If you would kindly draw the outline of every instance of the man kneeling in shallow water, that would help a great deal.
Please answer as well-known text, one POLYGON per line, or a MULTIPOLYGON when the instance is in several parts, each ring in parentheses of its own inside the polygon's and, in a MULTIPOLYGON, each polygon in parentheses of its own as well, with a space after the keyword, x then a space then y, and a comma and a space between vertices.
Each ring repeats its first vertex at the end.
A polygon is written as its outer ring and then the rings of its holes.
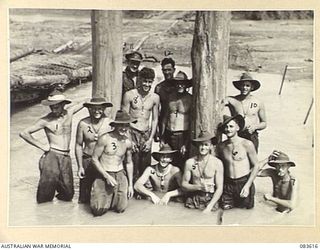
POLYGON ((152 153, 153 158, 157 160, 158 164, 151 166, 147 167, 140 178, 136 182, 134 186, 135 190, 141 194, 150 197, 151 201, 155 204, 167 205, 167 204, 172 197, 179 196, 183 194, 182 190, 180 189, 181 177, 181 173, 179 168, 171 164, 174 154, 178 150, 172 150, 169 145, 165 144, 160 150, 161 151, 152 153), (148 189, 144 185, 150 180, 153 190, 148 189))
POLYGON ((185 206, 189 208, 204 209, 204 213, 210 212, 213 208, 217 208, 219 198, 221 197, 223 190, 223 166, 221 161, 209 153, 212 149, 212 141, 215 140, 213 135, 207 132, 201 132, 198 138, 192 140, 194 144, 198 149, 197 155, 191 158, 186 161, 184 173, 182 181, 182 187, 189 192, 188 197, 186 201, 185 206))
POLYGON ((298 182, 295 177, 290 174, 289 169, 291 167, 295 167, 295 163, 289 160, 289 157, 285 153, 275 150, 270 156, 260 163, 264 166, 267 164, 273 168, 269 168, 261 169, 258 174, 259 177, 271 177, 273 184, 273 194, 265 194, 264 197, 266 201, 271 201, 277 205, 276 210, 282 213, 288 213, 296 207, 297 201, 298 186, 298 182))

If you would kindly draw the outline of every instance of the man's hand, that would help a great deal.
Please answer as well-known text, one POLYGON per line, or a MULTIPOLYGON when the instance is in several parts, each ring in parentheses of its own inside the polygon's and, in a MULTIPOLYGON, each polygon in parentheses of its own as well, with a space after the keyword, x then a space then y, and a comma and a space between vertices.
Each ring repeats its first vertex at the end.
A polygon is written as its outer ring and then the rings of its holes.
POLYGON ((267 201, 271 200, 272 196, 272 195, 268 193, 264 195, 264 199, 267 201))
POLYGON ((85 171, 83 167, 80 167, 78 171, 78 176, 81 180, 82 179, 85 177, 85 171))
POLYGON ((211 212, 213 207, 208 205, 202 212, 206 214, 210 213, 211 212))
POLYGON ((108 176, 104 176, 107 183, 108 184, 112 186, 113 187, 117 185, 118 184, 116 180, 111 176, 110 175, 108 176))
POLYGON ((186 147, 184 144, 180 149, 180 151, 181 155, 185 155, 185 154, 187 150, 186 151, 186 147))
POLYGON ((128 192, 127 195, 128 193, 128 198, 131 199, 133 197, 134 191, 132 186, 129 186, 128 188, 128 192))
POLYGON ((248 197, 250 191, 250 187, 249 187, 246 185, 245 184, 240 193, 240 197, 244 198, 248 197))
POLYGON ((252 134, 256 131, 256 127, 254 125, 251 125, 247 126, 247 129, 250 134, 252 134))
POLYGON ((132 152, 137 153, 135 152, 139 152, 139 148, 137 144, 132 141, 132 152))
POLYGON ((281 152, 277 150, 274 150, 268 158, 268 161, 271 161, 276 160, 281 152))
POLYGON ((160 204, 163 205, 167 205, 171 197, 170 198, 170 194, 169 196, 167 192, 162 198, 160 201, 160 204))
POLYGON ((160 202, 160 198, 154 194, 150 196, 151 199, 154 204, 158 204, 160 202))
POLYGON ((142 150, 144 152, 149 152, 151 149, 152 144, 152 140, 149 139, 149 140, 144 143, 142 150))

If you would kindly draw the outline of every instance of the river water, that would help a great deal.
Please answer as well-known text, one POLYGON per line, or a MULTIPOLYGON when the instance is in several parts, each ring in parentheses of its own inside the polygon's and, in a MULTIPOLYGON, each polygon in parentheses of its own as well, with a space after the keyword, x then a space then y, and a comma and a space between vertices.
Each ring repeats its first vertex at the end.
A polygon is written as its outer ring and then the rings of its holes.
MULTIPOLYGON (((131 200, 126 211, 121 214, 110 212, 100 217, 93 217, 88 206, 77 203, 78 193, 78 179, 76 175, 77 170, 74 152, 74 143, 76 127, 79 120, 88 115, 86 108, 74 116, 71 147, 76 194, 72 202, 64 202, 56 200, 43 204, 37 204, 35 198, 37 185, 39 178, 38 161, 41 155, 40 151, 22 140, 18 134, 26 127, 31 125, 37 118, 46 114, 50 110, 40 104, 36 104, 12 113, 10 123, 10 153, 9 226, 97 225, 217 225, 218 213, 214 212, 206 215, 197 210, 184 209, 183 204, 170 202, 168 206, 153 205, 150 201, 144 201, 131 200)), ((298 82, 286 81, 281 96, 277 95, 281 79, 281 75, 263 74, 253 74, 261 83, 261 88, 254 94, 264 101, 267 110, 268 128, 260 133, 260 142, 259 159, 263 159, 274 149, 278 149, 287 153, 297 166, 292 172, 300 180, 300 205, 292 214, 282 215, 276 212, 273 205, 264 201, 263 194, 272 190, 271 180, 267 178, 257 178, 255 182, 257 191, 255 208, 251 210, 234 209, 223 213, 223 225, 313 225, 315 220, 315 180, 313 156, 313 110, 306 124, 302 125, 313 95, 312 81, 302 81, 298 82)), ((91 82, 66 90, 65 95, 73 101, 82 100, 91 96, 91 82)), ((237 90, 232 85, 232 80, 238 79, 242 72, 230 70, 227 92, 231 95, 237 94, 237 90)), ((160 81, 162 76, 159 64, 156 68, 156 82, 160 81)), ((46 138, 43 132, 37 132, 34 136, 44 142, 46 138)), ((178 67, 176 71, 183 70, 190 76, 192 71, 188 68, 178 67)))

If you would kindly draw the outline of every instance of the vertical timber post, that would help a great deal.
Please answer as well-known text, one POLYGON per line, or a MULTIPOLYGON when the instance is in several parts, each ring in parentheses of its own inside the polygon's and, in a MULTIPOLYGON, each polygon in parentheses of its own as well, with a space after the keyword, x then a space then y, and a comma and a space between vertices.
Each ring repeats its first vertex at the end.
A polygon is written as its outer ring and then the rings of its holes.
POLYGON ((113 117, 118 109, 120 109, 122 92, 122 57, 123 59, 122 50, 122 11, 110 10, 92 10, 91 15, 92 37, 92 51, 93 73, 92 96, 99 97, 105 97, 109 102, 113 103, 112 116, 113 117))
POLYGON ((198 136, 201 130, 205 130, 214 134, 217 134, 216 128, 221 120, 221 102, 225 97, 226 93, 228 64, 230 25, 231 13, 226 11, 198 11, 196 14, 195 27, 191 54, 192 60, 193 82, 193 107, 195 107, 192 114, 192 131, 191 135, 193 139, 198 136))

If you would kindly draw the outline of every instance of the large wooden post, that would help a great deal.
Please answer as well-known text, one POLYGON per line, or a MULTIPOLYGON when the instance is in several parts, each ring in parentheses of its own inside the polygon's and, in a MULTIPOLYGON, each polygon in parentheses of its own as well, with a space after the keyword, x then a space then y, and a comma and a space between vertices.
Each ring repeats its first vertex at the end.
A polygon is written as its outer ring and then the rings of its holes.
POLYGON ((199 135, 199 131, 204 130, 216 134, 216 129, 218 124, 221 120, 221 101, 225 98, 227 82, 228 58, 229 45, 230 27, 230 12, 222 11, 199 11, 196 14, 193 42, 191 55, 192 59, 193 81, 193 107, 195 107, 193 111, 192 128, 192 139, 199 135))
POLYGON ((122 40, 122 11, 108 10, 110 11, 100 10, 93 10, 91 14, 92 38, 92 49, 93 73, 92 96, 101 97, 105 97, 108 101, 113 103, 113 116, 120 107, 122 93, 122 40))

